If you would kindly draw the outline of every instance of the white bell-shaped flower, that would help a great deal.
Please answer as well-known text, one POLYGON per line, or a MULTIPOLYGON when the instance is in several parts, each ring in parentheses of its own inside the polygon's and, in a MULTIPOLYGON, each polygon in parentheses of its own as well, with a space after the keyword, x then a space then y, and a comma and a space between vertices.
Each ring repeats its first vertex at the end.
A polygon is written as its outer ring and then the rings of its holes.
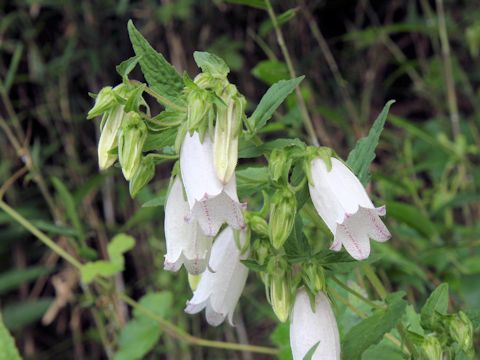
MULTIPOLYGON (((245 285, 248 274, 248 269, 239 261, 247 258, 247 254, 242 255, 235 240, 234 232, 231 227, 226 227, 219 235, 214 242, 211 253, 209 268, 203 273, 192 298, 187 304, 185 311, 190 314, 195 314, 206 308, 206 318, 208 323, 213 326, 217 326, 223 322, 227 316, 231 325, 233 325, 232 319, 234 310, 245 285)), ((245 240, 245 232, 241 230, 239 238, 240 245, 244 244, 245 240)))
POLYGON ((311 176, 313 183, 309 184, 310 195, 318 213, 334 235, 334 243, 330 246, 332 250, 339 251, 343 245, 350 255, 357 260, 366 259, 370 253, 370 238, 376 241, 383 242, 389 239, 391 235, 379 216, 385 215, 386 211, 384 206, 377 208, 372 203, 363 186, 355 175, 342 162, 335 158, 331 158, 332 166, 330 172, 323 159, 317 158, 311 161, 311 176))
POLYGON ((188 203, 184 198, 182 182, 179 177, 176 177, 170 190, 165 207, 165 222, 164 222, 167 253, 165 256, 164 269, 171 271, 178 271, 183 263, 190 274, 199 274, 205 271, 209 258, 213 238, 204 234, 196 221, 188 221, 189 207, 188 203))
POLYGON ((311 348, 317 344, 318 345, 311 359, 314 360, 336 360, 340 359, 340 343, 337 323, 329 301, 326 295, 321 291, 316 295, 315 302, 315 310, 312 309, 309 297, 305 289, 301 288, 297 292, 291 316, 290 333, 290 342, 293 358, 295 360, 302 360, 311 348))
POLYGON ((233 174, 228 183, 224 184, 219 180, 216 174, 213 163, 213 154, 212 141, 207 133, 202 143, 197 132, 190 136, 187 132, 180 153, 180 165, 182 177, 190 209, 190 221, 198 221, 202 229, 206 235, 212 236, 216 235, 222 224, 226 222, 232 227, 236 229, 240 229, 244 227, 244 220, 242 210, 243 205, 239 202, 236 190, 236 183, 235 174, 233 174))

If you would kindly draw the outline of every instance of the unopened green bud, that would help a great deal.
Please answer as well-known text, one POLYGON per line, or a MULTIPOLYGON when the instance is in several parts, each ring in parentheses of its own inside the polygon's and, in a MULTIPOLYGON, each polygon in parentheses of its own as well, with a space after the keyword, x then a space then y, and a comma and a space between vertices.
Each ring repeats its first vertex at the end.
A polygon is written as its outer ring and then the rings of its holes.
POLYGON ((270 301, 273 309, 276 315, 281 322, 285 322, 288 318, 292 304, 292 298, 291 283, 289 274, 286 270, 289 265, 283 260, 272 259, 267 266, 271 277, 270 284, 270 301))
POLYGON ((269 244, 265 241, 262 239, 257 239, 253 244, 253 253, 256 259, 258 264, 263 265, 264 265, 269 255, 269 244))
POLYGON ((473 350, 473 326, 470 320, 464 312, 461 311, 457 314, 450 315, 447 321, 449 331, 450 335, 454 341, 458 343, 461 349, 467 354, 471 354, 473 350))
POLYGON ((134 198, 143 187, 154 177, 155 173, 155 160, 151 156, 143 157, 139 166, 133 176, 134 177, 130 180, 129 187, 130 195, 134 198))
POLYGON ((147 128, 139 114, 130 111, 126 116, 119 132, 118 147, 119 160, 123 174, 126 180, 130 181, 140 165, 142 158, 142 151, 147 135, 147 128))
POLYGON ((105 87, 97 94, 93 108, 89 111, 87 115, 87 120, 103 114, 112 108, 116 103, 114 92, 113 88, 109 86, 105 87))
POLYGON ((277 181, 285 175, 288 176, 288 172, 290 168, 291 164, 291 160, 289 160, 287 152, 283 149, 274 149, 271 153, 268 159, 268 166, 270 175, 273 181, 277 181))
POLYGON ((202 274, 197 275, 193 275, 189 273, 188 274, 188 282, 190 287, 192 291, 195 291, 201 279, 202 274))
POLYGON ((442 358, 443 350, 440 342, 437 337, 433 334, 428 334, 430 335, 425 336, 420 349, 421 355, 421 359, 426 360, 441 360, 442 358))
POLYGON ((197 129, 201 125, 203 120, 205 120, 208 113, 212 105, 209 99, 209 95, 207 91, 200 89, 193 89, 188 93, 187 100, 187 125, 189 131, 193 131, 197 129))
POLYGON ((269 231, 268 225, 265 219, 258 215, 252 213, 248 213, 246 216, 248 224, 253 231, 258 234, 268 237, 269 231))
MULTIPOLYGON (((214 138, 213 149, 215 170, 218 177, 223 183, 227 183, 230 179, 234 172, 238 161, 238 139, 243 117, 245 104, 245 99, 237 93, 232 98, 228 95, 223 99, 227 106, 218 106, 216 110, 216 118, 214 138)), ((236 88, 230 88, 226 91, 236 92, 236 88)))
POLYGON ((312 292, 316 294, 320 291, 325 291, 325 276, 323 267, 320 265, 309 263, 304 266, 302 270, 302 277, 304 281, 308 287, 312 292))
POLYGON ((103 125, 98 145, 98 155, 99 167, 102 171, 108 168, 117 160, 117 154, 110 153, 117 147, 117 136, 125 115, 124 106, 117 104, 104 114, 103 125))
POLYGON ((296 212, 296 198, 294 193, 286 187, 276 191, 272 198, 270 211, 269 228, 269 234, 270 240, 274 248, 278 249, 282 246, 289 236, 293 228, 296 212))

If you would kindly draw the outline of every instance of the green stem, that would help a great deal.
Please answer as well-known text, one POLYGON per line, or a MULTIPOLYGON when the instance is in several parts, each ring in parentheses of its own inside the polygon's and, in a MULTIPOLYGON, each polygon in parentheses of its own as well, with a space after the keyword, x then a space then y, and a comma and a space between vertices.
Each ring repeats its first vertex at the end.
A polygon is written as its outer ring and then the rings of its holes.
MULTIPOLYGON (((230 350, 242 351, 260 353, 272 355, 278 354, 278 349, 260 346, 225 342, 208 340, 196 337, 191 335, 182 329, 170 322, 162 318, 148 309, 144 307, 124 293, 117 293, 120 299, 132 307, 137 309, 158 322, 163 327, 165 331, 173 337, 193 345, 230 350)), ((75 258, 58 245, 46 235, 39 230, 29 221, 0 199, 0 208, 8 214, 21 225, 27 229, 48 247, 77 269, 81 268, 82 264, 75 258)), ((98 278, 94 282, 105 288, 109 287, 108 282, 103 279, 98 278)))
MULTIPOLYGON (((296 78, 296 74, 290 55, 286 46, 285 41, 272 6, 270 0, 266 0, 265 3, 267 7, 267 10, 272 22, 273 27, 274 27, 278 43, 286 62, 291 78, 296 78)), ((319 144, 314 127, 306 106, 305 101, 301 93, 300 87, 298 85, 295 90, 296 90, 296 94, 299 105, 300 111, 302 115, 303 121, 311 143, 316 146, 319 146, 319 144)))

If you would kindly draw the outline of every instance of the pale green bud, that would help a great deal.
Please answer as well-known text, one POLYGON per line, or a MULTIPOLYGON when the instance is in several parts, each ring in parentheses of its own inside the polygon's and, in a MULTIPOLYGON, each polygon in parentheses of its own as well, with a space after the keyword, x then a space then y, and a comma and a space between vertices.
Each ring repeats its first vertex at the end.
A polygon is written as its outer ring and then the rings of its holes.
POLYGON ((190 287, 192 291, 195 291, 201 279, 202 274, 194 275, 188 273, 188 282, 190 287))
POLYGON ((120 165, 121 165, 123 174, 126 180, 130 181, 140 165, 142 158, 142 149, 147 136, 147 128, 139 114, 130 111, 126 116, 119 132, 118 145, 118 152, 120 165))
POLYGON ((257 239, 253 244, 253 253, 256 259, 258 264, 263 265, 264 265, 269 255, 269 244, 267 243, 262 239, 257 239))
POLYGON ((256 215, 252 213, 247 213, 246 216, 248 224, 253 231, 258 234, 268 237, 269 231, 268 225, 264 218, 258 215, 256 215))
POLYGON ((193 131, 202 125, 202 121, 205 120, 209 111, 212 106, 211 102, 209 100, 209 95, 207 91, 200 89, 193 89, 188 93, 187 100, 187 125, 189 131, 193 131))
POLYGON ((122 124, 124 117, 125 117, 124 106, 117 104, 104 114, 103 126, 101 129, 101 133, 98 145, 98 155, 99 167, 102 171, 108 168, 117 160, 117 154, 110 153, 117 147, 117 138, 118 132, 122 124))
POLYGON ((288 176, 288 172, 290 168, 291 164, 291 160, 289 160, 287 152, 283 149, 274 149, 271 153, 268 159, 268 166, 270 175, 273 181, 277 181, 284 176, 288 176))
POLYGON ((217 106, 214 139, 213 145, 214 163, 215 170, 218 177, 223 183, 227 183, 230 179, 234 172, 238 161, 238 139, 241 127, 245 104, 245 99, 240 94, 233 97, 228 97, 224 99, 227 106, 217 106))
POLYGON ((312 292, 316 294, 320 291, 325 291, 325 276, 323 267, 316 264, 310 263, 303 266, 302 271, 302 277, 305 283, 312 292))
POLYGON ((280 321, 284 322, 288 319, 293 300, 292 295, 290 277, 286 270, 288 264, 283 260, 272 259, 267 266, 269 275, 270 273, 270 300, 273 310, 280 321))
POLYGON ((143 187, 154 177, 155 173, 155 159, 149 156, 145 156, 147 157, 143 157, 140 164, 129 183, 129 189, 131 197, 134 198, 143 187))
POLYGON ((450 315, 447 321, 449 331, 450 335, 454 341, 458 343, 461 349, 467 354, 471 354, 473 350, 473 326, 470 320, 464 312, 461 311, 457 314, 450 315))
POLYGON ((424 339, 421 345, 420 352, 421 350, 421 359, 426 360, 441 360, 442 358, 443 350, 440 342, 437 337, 433 334, 428 334, 424 339))
POLYGON ((114 90, 109 86, 103 88, 98 94, 95 99, 95 104, 90 110, 87 115, 87 120, 103 114, 112 108, 116 103, 115 95, 114 94, 114 90))
POLYGON ((294 193, 286 187, 279 189, 277 189, 273 196, 271 201, 269 225, 269 234, 270 240, 274 248, 278 249, 282 246, 289 236, 293 228, 296 212, 296 198, 294 193))

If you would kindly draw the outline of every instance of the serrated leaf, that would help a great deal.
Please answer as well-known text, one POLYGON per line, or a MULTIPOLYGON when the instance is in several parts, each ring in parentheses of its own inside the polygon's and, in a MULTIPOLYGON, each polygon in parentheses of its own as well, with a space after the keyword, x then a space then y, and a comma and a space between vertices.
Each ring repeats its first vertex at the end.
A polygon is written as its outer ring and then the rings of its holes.
POLYGON ((184 104, 182 93, 184 87, 182 77, 178 74, 173 66, 159 53, 153 49, 153 48, 143 36, 135 27, 130 19, 128 25, 128 30, 131 42, 136 55, 140 57, 139 60, 140 66, 146 80, 151 88, 160 95, 168 100, 162 105, 169 106, 168 101, 181 106, 185 105, 184 104))
POLYGON ((359 179, 364 186, 369 182, 369 167, 371 163, 375 158, 375 149, 378 144, 380 136, 383 130, 390 107, 395 101, 390 99, 386 104, 381 112, 373 124, 369 132, 368 136, 358 140, 353 150, 349 154, 347 161, 347 163, 359 179))
POLYGON ((388 307, 385 309, 376 310, 371 316, 363 320, 352 328, 344 337, 342 343, 342 358, 352 360, 361 359, 363 353, 372 345, 376 344, 381 341, 385 333, 389 332, 400 320, 404 313, 407 303, 403 300, 404 292, 396 292, 398 293, 389 294, 385 300, 388 307))
POLYGON ((252 75, 266 83, 266 84, 271 85, 281 80, 285 80, 289 79, 289 75, 288 68, 285 63, 277 60, 265 60, 258 63, 252 70, 252 75))
POLYGON ((304 78, 304 76, 301 76, 294 79, 282 80, 271 86, 264 95, 253 114, 247 119, 250 129, 257 131, 263 127, 272 116, 276 110, 290 93, 295 89, 304 78))
POLYGON ((119 75, 123 78, 126 78, 128 75, 135 67, 138 63, 140 58, 140 56, 136 55, 138 56, 131 57, 128 59, 122 62, 118 65, 116 66, 116 70, 119 75))
POLYGON ((193 55, 197 66, 201 68, 203 72, 210 73, 215 77, 226 78, 230 70, 225 61, 218 56, 214 54, 206 52, 195 51, 193 55))
POLYGON ((3 322, 1 314, 0 315, 0 360, 21 360, 21 357, 16 347, 14 339, 8 331, 3 322))
POLYGON ((425 304, 421 310, 421 324, 426 328, 432 328, 435 323, 437 313, 446 314, 448 309, 449 294, 448 287, 448 283, 442 283, 435 289, 427 300, 425 304))

